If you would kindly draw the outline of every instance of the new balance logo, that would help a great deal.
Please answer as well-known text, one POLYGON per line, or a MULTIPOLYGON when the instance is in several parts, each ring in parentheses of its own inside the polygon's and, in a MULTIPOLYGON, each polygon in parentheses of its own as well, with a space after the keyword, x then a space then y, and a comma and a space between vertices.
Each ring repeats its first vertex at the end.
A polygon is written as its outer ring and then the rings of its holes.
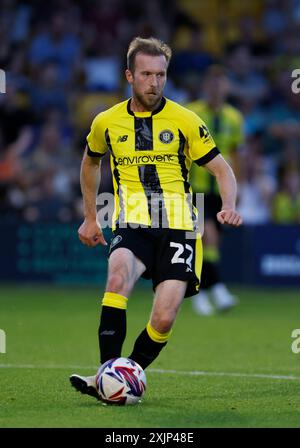
POLYGON ((100 335, 102 336, 104 335, 111 336, 115 334, 115 331, 111 330, 112 331, 108 330, 105 330, 101 332, 100 335))
POLYGON ((118 141, 117 139, 117 143, 122 142, 126 142, 128 138, 128 135, 122 135, 124 136, 119 136, 118 141))

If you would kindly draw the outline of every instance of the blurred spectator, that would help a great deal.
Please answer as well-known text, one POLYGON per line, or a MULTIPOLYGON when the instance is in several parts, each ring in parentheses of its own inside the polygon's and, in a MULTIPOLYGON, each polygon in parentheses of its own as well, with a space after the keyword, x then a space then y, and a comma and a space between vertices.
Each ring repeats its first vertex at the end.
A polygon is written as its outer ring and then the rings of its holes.
POLYGON ((264 224, 270 222, 271 218, 270 208, 272 197, 276 187, 276 183, 274 178, 271 174, 268 164, 268 160, 263 156, 263 142, 260 134, 256 134, 248 138, 247 144, 240 158, 241 179, 239 184, 238 193, 238 203, 237 208, 243 217, 244 224, 264 224))
MULTIPOLYGON (((201 277, 201 291, 193 299, 193 306, 196 313, 204 315, 212 315, 214 311, 221 312, 228 310, 236 305, 236 300, 223 282, 219 267, 220 255, 220 243, 222 231, 216 217, 222 206, 222 202, 219 194, 217 182, 207 171, 200 168, 195 163, 190 170, 190 182, 194 193, 204 193, 204 227, 205 231, 203 235, 203 261, 201 277)), ((238 179, 239 177, 239 154, 244 143, 244 133, 243 118, 239 111, 227 102, 230 86, 226 71, 221 65, 211 65, 204 74, 202 97, 186 106, 204 120, 206 126, 213 136, 215 142, 225 160, 229 161, 238 179)), ((201 136, 201 128, 199 131, 201 136)))
MULTIPOLYGON (((71 148, 66 145, 62 138, 59 127, 54 123, 49 122, 43 126, 39 142, 34 150, 23 162, 26 186, 24 206, 24 215, 25 219, 34 220, 38 219, 40 220, 51 219, 64 220, 71 219, 71 212, 73 197, 73 186, 77 181, 79 158, 71 152, 71 148)), ((14 192, 15 196, 18 187, 16 186, 14 192)))
POLYGON ((238 44, 230 48, 228 52, 228 63, 230 71, 231 89, 231 96, 239 108, 240 106, 240 102, 250 97, 251 98, 258 102, 262 101, 265 97, 267 93, 267 82, 263 74, 256 69, 255 62, 250 48, 245 45, 238 44))
POLYGON ((293 224, 300 223, 300 156, 298 148, 296 144, 291 142, 283 148, 283 153, 280 164, 278 168, 278 190, 275 192, 272 203, 272 214, 274 222, 282 224, 293 224))
POLYGON ((182 45, 182 48, 175 52, 170 67, 170 74, 180 85, 192 88, 193 94, 197 88, 199 89, 198 83, 199 75, 203 72, 213 63, 214 59, 204 48, 203 32, 201 28, 199 27, 193 28, 185 29, 185 41, 182 45))
POLYGON ((282 224, 300 224, 300 181, 299 170, 289 168, 291 169, 283 169, 279 176, 279 190, 275 193, 272 204, 272 209, 273 219, 275 223, 282 224))
POLYGON ((266 150, 274 154, 278 158, 282 157, 283 149, 287 143, 294 142, 300 151, 300 94, 294 94, 291 89, 291 72, 286 70, 278 73, 276 79, 276 98, 274 103, 269 106, 266 123, 267 125, 266 132, 267 144, 266 150))
POLYGON ((21 43, 20 45, 15 47, 10 59, 7 65, 7 77, 19 92, 22 92, 27 95, 30 88, 30 81, 29 76, 28 63, 26 57, 26 52, 24 47, 21 43))
POLYGON ((28 144, 31 131, 31 125, 33 125, 35 121, 35 117, 30 104, 28 104, 27 100, 21 93, 17 91, 16 86, 8 79, 6 83, 6 93, 0 96, 0 128, 2 133, 3 143, 6 146, 22 141, 24 143, 24 147, 28 144))
POLYGON ((80 39, 71 31, 69 31, 70 25, 65 15, 60 12, 53 15, 50 20, 50 27, 38 33, 36 37, 32 41, 29 50, 29 59, 32 66, 38 71, 45 62, 51 61, 57 64, 58 68, 58 77, 60 81, 65 83, 70 81, 72 77, 72 68, 74 67, 76 59, 80 56, 80 39))
POLYGON ((240 111, 242 112, 244 119, 244 129, 246 137, 252 136, 258 134, 262 134, 266 127, 266 120, 265 111, 263 107, 257 103, 254 97, 249 96, 240 101, 240 111))
POLYGON ((263 27, 267 37, 271 40, 278 42, 278 38, 283 34, 287 26, 288 20, 286 12, 287 1, 283 0, 265 0, 265 11, 263 17, 263 27))
MULTIPOLYGON (((99 45, 99 41, 102 42, 103 36, 105 41, 109 37, 117 42, 124 17, 124 1, 120 0, 100 0, 96 1, 90 2, 90 6, 83 11, 85 22, 95 31, 94 35, 95 39, 93 46, 98 43, 98 48, 103 46, 99 45)), ((105 49, 109 51, 109 48, 105 49)))
POLYGON ((30 94, 32 106, 37 115, 43 114, 46 109, 54 108, 65 114, 68 112, 67 96, 65 90, 59 81, 58 76, 58 65, 48 60, 40 69, 37 73, 37 76, 30 89, 30 94))
POLYGON ((104 35, 101 39, 101 46, 98 45, 93 48, 90 48, 89 53, 83 62, 84 66, 85 81, 86 87, 89 91, 93 90, 97 90, 113 92, 118 91, 120 87, 121 65, 121 61, 112 37, 108 35, 104 35))

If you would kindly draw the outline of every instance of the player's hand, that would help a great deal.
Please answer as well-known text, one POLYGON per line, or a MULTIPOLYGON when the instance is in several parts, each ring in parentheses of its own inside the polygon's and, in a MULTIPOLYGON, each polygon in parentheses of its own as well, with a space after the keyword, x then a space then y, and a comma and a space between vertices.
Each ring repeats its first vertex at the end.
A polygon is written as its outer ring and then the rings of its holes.
POLYGON ((235 210, 231 209, 224 209, 217 213, 217 220, 222 224, 226 224, 231 225, 237 227, 241 225, 242 223, 242 219, 240 215, 235 210))
POLYGON ((78 230, 78 235, 81 242, 86 245, 90 247, 94 247, 100 244, 107 246, 107 243, 104 238, 103 235, 102 231, 99 225, 96 220, 89 220, 85 219, 83 223, 81 225, 78 230))

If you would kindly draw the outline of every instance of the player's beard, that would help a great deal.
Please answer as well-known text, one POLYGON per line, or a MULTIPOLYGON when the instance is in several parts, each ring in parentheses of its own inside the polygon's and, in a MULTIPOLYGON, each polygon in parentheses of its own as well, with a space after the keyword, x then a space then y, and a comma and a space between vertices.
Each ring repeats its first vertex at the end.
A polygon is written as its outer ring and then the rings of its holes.
POLYGON ((147 110, 152 111, 158 108, 159 105, 162 99, 162 92, 152 95, 146 93, 144 94, 140 94, 134 91, 133 94, 135 98, 141 106, 147 110))

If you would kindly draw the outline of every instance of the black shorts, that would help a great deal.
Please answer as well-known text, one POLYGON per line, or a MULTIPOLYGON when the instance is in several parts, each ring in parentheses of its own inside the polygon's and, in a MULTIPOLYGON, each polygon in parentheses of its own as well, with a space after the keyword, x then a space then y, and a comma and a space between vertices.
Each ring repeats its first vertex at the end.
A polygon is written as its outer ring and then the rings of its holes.
POLYGON ((167 229, 156 229, 141 227, 135 228, 127 227, 114 230, 109 251, 109 255, 115 250, 119 248, 126 248, 132 251, 135 256, 140 259, 147 268, 141 277, 152 280, 154 290, 159 283, 169 279, 175 279, 189 282, 184 297, 189 297, 195 295, 199 291, 202 262, 202 246, 200 234, 197 234, 197 238, 189 239, 186 238, 187 233, 185 230, 167 229))

